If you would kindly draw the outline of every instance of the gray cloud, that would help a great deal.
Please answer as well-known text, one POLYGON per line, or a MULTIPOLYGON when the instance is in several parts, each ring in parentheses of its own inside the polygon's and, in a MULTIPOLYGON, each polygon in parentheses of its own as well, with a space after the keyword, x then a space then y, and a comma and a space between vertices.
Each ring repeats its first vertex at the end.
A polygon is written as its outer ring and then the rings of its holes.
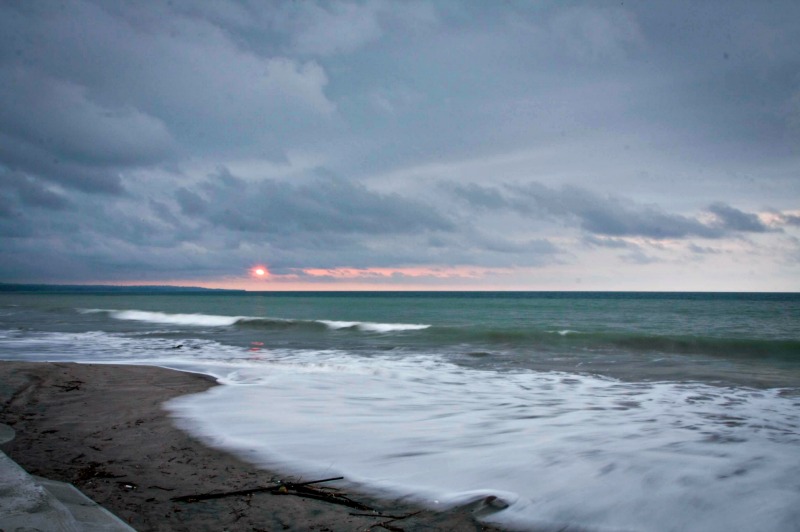
POLYGON ((708 210, 716 216, 721 227, 726 230, 738 232, 754 232, 758 233, 765 232, 769 230, 767 226, 763 224, 755 214, 747 213, 720 202, 709 205, 708 210))
POLYGON ((660 262, 660 260, 645 253, 640 249, 634 249, 627 253, 620 256, 620 257, 624 262, 641 265, 651 264, 653 263, 660 262))
POLYGON ((58 183, 64 186, 90 193, 117 194, 122 193, 124 189, 119 169, 88 166, 63 159, 49 152, 42 147, 16 139, 0 133, 0 160, 2 165, 20 175, 28 174, 58 183))
POLYGON ((615 238, 599 238, 591 234, 583 235, 582 241, 589 246, 595 246, 616 249, 625 249, 638 248, 638 246, 626 240, 615 238))
POLYGON ((38 207, 53 210, 61 210, 67 208, 70 204, 66 197, 48 188, 38 181, 28 176, 10 172, 5 173, 0 173, 0 183, 9 190, 14 190, 22 204, 33 207, 38 207))
POLYGON ((519 190, 523 199, 530 199, 539 211, 557 215, 571 215, 578 219, 582 228, 591 233, 610 236, 641 236, 653 238, 680 238, 692 236, 714 237, 718 235, 714 230, 695 220, 684 216, 666 213, 653 206, 641 205, 614 197, 602 197, 584 189, 576 187, 565 187, 558 191, 550 190, 540 186, 533 185, 519 190))
MULTIPOLYGON (((489 187, 471 184, 465 186, 449 183, 444 187, 475 208, 494 210, 508 209, 535 218, 557 218, 576 221, 582 229, 591 234, 610 237, 636 236, 656 239, 700 237, 707 238, 720 238, 731 232, 766 230, 756 216, 720 203, 713 204, 709 209, 718 216, 720 223, 713 225, 706 224, 695 218, 666 212, 656 206, 639 204, 631 200, 612 196, 602 196, 580 187, 566 186, 557 189, 534 183, 523 185, 506 185, 499 187, 489 187)), ((615 241, 601 241, 594 239, 589 243, 607 246, 615 241)))
POLYGON ((0 195, 0 218, 15 218, 19 216, 20 212, 14 202, 8 197, 4 195, 0 195))
POLYGON ((452 223, 427 205, 392 194, 377 194, 358 184, 340 178, 328 176, 314 178, 308 182, 290 183, 267 179, 252 184, 239 181, 231 181, 231 174, 225 173, 199 186, 213 201, 203 198, 195 192, 183 188, 176 191, 176 198, 184 214, 203 217, 218 226, 237 231, 282 235, 293 235, 299 232, 357 234, 414 234, 427 231, 453 231, 452 223))
POLYGON ((800 215, 783 214, 781 217, 782 222, 788 225, 800 226, 800 215))
POLYGON ((719 254, 722 252, 719 250, 711 247, 705 246, 700 246, 693 243, 689 243, 688 250, 695 254, 703 255, 712 254, 719 254))
MULTIPOLYGON (((266 3, 247 0, 128 3, 93 0, 0 2, 0 280, 149 279, 223 277, 266 258, 275 272, 296 273, 304 268, 383 267, 422 265, 528 268, 567 263, 570 276, 588 278, 587 272, 638 272, 637 267, 678 252, 656 247, 660 240, 681 240, 682 256, 704 256, 694 264, 739 271, 751 252, 784 257, 800 225, 796 212, 800 189, 796 152, 800 83, 797 78, 800 5, 794 2, 662 3, 526 3, 351 0, 266 3)), ((787 285, 796 286, 797 270, 773 263, 787 285)))
POLYGON ((217 152, 247 148, 275 160, 285 160, 285 152, 276 139, 296 135, 336 108, 322 92, 328 80, 322 68, 312 62, 302 62, 280 56, 262 57, 238 46, 227 33, 201 19, 167 13, 160 3, 133 9, 120 4, 73 1, 68 9, 56 9, 46 2, 38 5, 0 5, 0 32, 3 36, 0 59, 0 161, 8 167, 88 192, 120 193, 125 188, 119 175, 126 171, 170 162, 197 150, 212 149, 217 152))
POLYGON ((0 71, 0 128, 7 135, 40 147, 53 156, 80 164, 106 166, 130 166, 161 161, 174 150, 173 141, 164 123, 160 120, 127 106, 107 107, 87 99, 86 88, 35 73, 32 69, 8 68, 0 71))

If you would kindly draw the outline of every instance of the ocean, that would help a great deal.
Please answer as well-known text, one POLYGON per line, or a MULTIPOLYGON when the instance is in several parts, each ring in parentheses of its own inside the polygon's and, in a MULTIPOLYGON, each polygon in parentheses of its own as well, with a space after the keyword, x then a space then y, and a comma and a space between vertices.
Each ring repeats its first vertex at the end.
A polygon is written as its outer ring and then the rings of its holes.
POLYGON ((800 294, 610 293, 226 293, 86 293, 0 293, 0 359, 154 365, 213 375, 222 385, 203 393, 174 399, 166 406, 179 425, 209 443, 264 466, 316 479, 340 475, 375 492, 412 498, 436 508, 496 495, 509 506, 484 519, 519 528, 666 531, 800 531, 800 294))

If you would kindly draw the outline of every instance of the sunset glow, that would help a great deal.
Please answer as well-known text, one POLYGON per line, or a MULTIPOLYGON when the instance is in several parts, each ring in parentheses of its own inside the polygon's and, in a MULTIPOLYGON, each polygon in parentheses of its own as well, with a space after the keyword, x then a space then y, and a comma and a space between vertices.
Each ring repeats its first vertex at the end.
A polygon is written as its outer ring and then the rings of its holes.
POLYGON ((251 271, 251 275, 254 277, 258 278, 262 278, 266 277, 270 274, 265 266, 255 266, 251 271))

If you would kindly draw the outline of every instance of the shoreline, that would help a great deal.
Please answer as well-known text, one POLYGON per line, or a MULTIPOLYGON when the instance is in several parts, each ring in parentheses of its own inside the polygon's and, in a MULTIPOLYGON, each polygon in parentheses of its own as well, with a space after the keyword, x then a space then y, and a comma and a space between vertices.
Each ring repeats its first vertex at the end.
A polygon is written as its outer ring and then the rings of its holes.
POLYGON ((480 501, 466 506, 435 511, 406 501, 386 499, 353 488, 345 481, 320 484, 318 488, 341 488, 341 493, 377 512, 367 512, 296 494, 257 493, 193 502, 175 502, 171 498, 195 494, 233 492, 289 482, 309 481, 257 467, 229 453, 211 447, 180 429, 161 404, 180 395, 200 393, 218 384, 210 376, 152 366, 0 361, 0 421, 14 427, 17 438, 0 446, 1 450, 31 474, 70 483, 139 531, 260 530, 409 530, 444 531, 457 530, 498 531, 502 528, 477 522, 475 514, 486 505, 480 501))

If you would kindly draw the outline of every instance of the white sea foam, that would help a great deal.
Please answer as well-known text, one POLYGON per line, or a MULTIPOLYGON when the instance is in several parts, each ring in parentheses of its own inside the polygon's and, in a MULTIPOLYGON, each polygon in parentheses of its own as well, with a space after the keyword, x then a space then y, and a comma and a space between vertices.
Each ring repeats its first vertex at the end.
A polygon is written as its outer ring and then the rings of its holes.
POLYGON ((342 350, 263 349, 255 352, 210 340, 131 336, 103 332, 67 333, 0 330, 0 355, 6 359, 151 364, 213 375, 226 384, 199 395, 173 400, 168 406, 182 425, 210 442, 268 466, 293 469, 308 476, 344 474, 348 479, 404 494, 414 493, 433 506, 452 504, 493 493, 512 505, 489 518, 526 528, 556 529, 569 525, 595 530, 702 531, 755 530, 770 532, 800 529, 800 463, 797 452, 800 441, 800 414, 797 397, 777 389, 724 388, 694 383, 631 383, 591 376, 535 371, 500 372, 456 366, 432 354, 357 356, 342 350))
POLYGON ((306 475, 335 474, 403 494, 414 493, 446 504, 473 499, 478 494, 498 494, 514 504, 491 518, 525 527, 575 525, 599 529, 671 531, 789 530, 800 524, 800 464, 797 459, 800 419, 795 399, 781 396, 778 390, 719 388, 700 384, 626 383, 604 378, 553 373, 521 372, 511 374, 462 368, 429 355, 410 358, 356 357, 339 351, 311 352, 295 351, 252 363, 222 377, 230 385, 169 402, 169 409, 191 430, 215 444, 272 467, 291 467, 306 475))
POLYGON ((332 330, 352 328, 367 332, 372 332, 383 333, 404 331, 421 330, 429 328, 431 325, 421 324, 383 323, 379 323, 352 321, 341 321, 319 320, 317 321, 324 324, 332 330))
POLYGON ((205 364, 252 358, 253 353, 244 348, 222 344, 212 340, 191 338, 181 339, 150 337, 94 331, 76 333, 5 330, 0 332, 0 357, 6 360, 32 360, 121 363, 126 364, 148 364, 168 366, 180 363, 181 369, 206 373, 205 364))
POLYGON ((230 326, 241 322, 292 323, 315 323, 322 324, 332 330, 349 329, 354 329, 365 332, 386 333, 428 329, 431 325, 423 324, 381 323, 357 321, 309 320, 292 320, 275 318, 248 316, 230 316, 199 314, 174 314, 159 312, 136 310, 95 309, 77 309, 82 313, 106 313, 114 319, 178 325, 216 327, 230 326))
POLYGON ((239 316, 228 316, 197 314, 170 314, 166 313, 135 310, 110 311, 110 316, 116 319, 123 320, 144 321, 154 323, 160 323, 180 325, 220 327, 233 325, 245 317, 239 316))
POLYGON ((556 333, 561 336, 565 336, 575 334, 580 334, 579 331, 567 329, 562 329, 564 330, 548 331, 556 333))

